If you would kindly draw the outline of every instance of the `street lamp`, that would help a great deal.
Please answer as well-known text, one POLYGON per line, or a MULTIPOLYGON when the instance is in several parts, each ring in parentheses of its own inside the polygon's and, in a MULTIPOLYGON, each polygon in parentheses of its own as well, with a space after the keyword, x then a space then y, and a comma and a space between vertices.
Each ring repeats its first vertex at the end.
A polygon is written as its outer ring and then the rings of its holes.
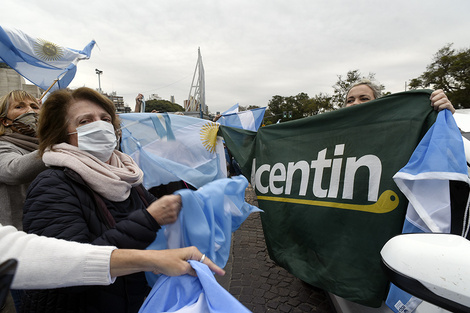
POLYGON ((104 72, 98 69, 95 69, 95 73, 98 75, 99 87, 99 92, 102 93, 100 79, 100 75, 104 72))

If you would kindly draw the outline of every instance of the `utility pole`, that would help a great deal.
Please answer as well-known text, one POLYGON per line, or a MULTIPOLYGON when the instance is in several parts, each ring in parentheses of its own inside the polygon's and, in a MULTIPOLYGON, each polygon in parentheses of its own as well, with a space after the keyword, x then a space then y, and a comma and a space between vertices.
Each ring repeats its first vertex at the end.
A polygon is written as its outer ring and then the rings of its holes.
POLYGON ((95 72, 98 76, 99 88, 99 92, 102 93, 100 79, 100 75, 104 72, 98 69, 95 69, 95 72))

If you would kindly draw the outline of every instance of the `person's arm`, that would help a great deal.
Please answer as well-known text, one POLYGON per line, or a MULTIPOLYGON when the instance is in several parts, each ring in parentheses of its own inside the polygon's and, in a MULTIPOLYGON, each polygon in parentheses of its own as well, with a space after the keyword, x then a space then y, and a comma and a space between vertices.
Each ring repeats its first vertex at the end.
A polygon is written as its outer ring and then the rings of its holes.
POLYGON ((0 142, 0 182, 11 185, 15 185, 29 183, 41 172, 46 169, 46 167, 36 151, 30 152, 32 153, 23 154, 10 143, 0 142))
MULTIPOLYGON (((187 260, 201 260, 202 254, 196 247, 168 250, 123 250, 108 246, 95 246, 29 234, 19 231, 12 226, 4 226, 0 225, 0 263, 12 258, 18 260, 18 267, 11 288, 20 289, 43 289, 83 285, 107 285, 115 281, 113 277, 121 276, 142 271, 151 271, 155 273, 162 273, 169 276, 174 276, 186 274, 195 274, 187 260)), ((203 261, 214 272, 219 275, 224 275, 224 271, 207 258, 203 261)))
POLYGON ((95 246, 88 244, 81 244, 53 238, 48 238, 24 233, 11 226, 4 226, 0 225, 0 262, 13 258, 18 260, 18 266, 11 288, 24 289, 55 288, 76 285, 108 285, 114 281, 111 277, 109 271, 111 253, 116 247, 100 246, 95 246))
POLYGON ((139 93, 136 98, 136 103, 134 112, 136 113, 140 113, 141 111, 141 106, 143 95, 139 93))
MULTIPOLYGON (((185 248, 164 250, 131 250, 119 249, 112 252, 111 259, 111 268, 110 272, 113 277, 126 275, 142 271, 148 271, 157 274, 163 274, 169 276, 178 276, 188 274, 195 276, 196 274, 194 270, 187 261, 192 260, 200 261, 202 257, 202 253, 195 247, 189 247, 185 248)), ((206 256, 203 261, 212 271, 219 275, 224 275, 225 271, 216 265, 209 259, 206 256)))

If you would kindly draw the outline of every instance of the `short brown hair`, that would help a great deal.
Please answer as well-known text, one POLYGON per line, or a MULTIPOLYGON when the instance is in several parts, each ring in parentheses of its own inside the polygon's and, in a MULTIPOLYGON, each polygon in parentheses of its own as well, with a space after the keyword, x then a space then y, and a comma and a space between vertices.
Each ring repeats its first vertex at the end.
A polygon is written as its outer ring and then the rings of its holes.
MULTIPOLYGON (((7 117, 7 114, 11 103, 24 101, 26 99, 33 101, 39 106, 39 104, 36 98, 27 92, 23 90, 15 90, 11 91, 5 95, 0 99, 0 121, 7 117)), ((0 124, 0 136, 4 134, 5 134, 7 128, 1 123, 0 124)))
POLYGON ((109 98, 88 87, 82 87, 75 90, 71 90, 61 89, 54 92, 49 96, 42 106, 38 123, 39 153, 42 156, 47 148, 52 148, 53 145, 65 142, 68 142, 68 126, 69 122, 67 118, 68 111, 71 105, 76 102, 82 100, 87 100, 96 104, 102 108, 111 116, 113 125, 115 130, 120 129, 120 122, 115 110, 115 105, 109 98))

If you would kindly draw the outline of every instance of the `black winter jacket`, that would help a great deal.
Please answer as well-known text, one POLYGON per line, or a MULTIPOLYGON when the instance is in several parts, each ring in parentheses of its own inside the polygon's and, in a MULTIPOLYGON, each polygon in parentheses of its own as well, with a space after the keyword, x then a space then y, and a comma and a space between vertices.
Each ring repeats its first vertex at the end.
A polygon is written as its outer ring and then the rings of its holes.
MULTIPOLYGON (((25 232, 56 238, 97 245, 112 245, 119 248, 144 249, 155 240, 156 233, 160 227, 145 208, 156 199, 142 187, 132 188, 130 196, 123 202, 113 202, 101 197, 90 189, 77 173, 67 168, 52 168, 42 172, 30 185, 24 207, 23 227, 25 232)), ((23 312, 111 312, 116 313, 123 312, 137 312, 149 290, 143 272, 118 278, 115 283, 109 286, 72 287, 49 290, 35 291, 28 291, 23 302, 23 312)))

